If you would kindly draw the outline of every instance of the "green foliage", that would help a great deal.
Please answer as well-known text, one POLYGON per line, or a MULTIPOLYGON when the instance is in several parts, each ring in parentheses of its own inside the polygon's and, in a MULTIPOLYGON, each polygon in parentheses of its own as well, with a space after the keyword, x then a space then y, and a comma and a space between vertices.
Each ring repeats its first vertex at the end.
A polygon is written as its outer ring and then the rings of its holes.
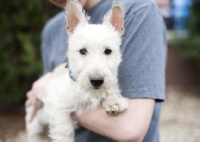
POLYGON ((25 0, 14 0, 10 1, 2 1, 0 4, 0 103, 18 104, 24 100, 26 92, 31 89, 31 86, 34 80, 36 80, 42 73, 42 66, 40 54, 40 37, 41 31, 44 25, 50 17, 57 13, 59 9, 50 4, 48 0, 39 1, 35 0, 23 1, 25 0))
POLYGON ((181 52, 184 58, 189 59, 199 60, 197 61, 200 62, 200 17, 200 0, 193 0, 193 3, 190 9, 190 14, 191 14, 187 22, 188 26, 188 35, 187 39, 178 41, 178 45, 182 52, 181 52))
POLYGON ((200 62, 200 35, 196 35, 196 36, 189 37, 189 38, 183 41, 184 40, 178 41, 178 46, 181 51, 182 57, 186 59, 199 60, 200 62))

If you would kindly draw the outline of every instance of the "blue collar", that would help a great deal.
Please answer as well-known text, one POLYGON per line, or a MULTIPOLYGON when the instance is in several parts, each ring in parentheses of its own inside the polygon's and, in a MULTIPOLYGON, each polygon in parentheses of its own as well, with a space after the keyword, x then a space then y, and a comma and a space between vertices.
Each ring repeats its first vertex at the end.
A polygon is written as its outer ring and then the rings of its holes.
POLYGON ((73 81, 77 81, 77 77, 75 77, 72 73, 71 69, 69 69, 69 64, 67 63, 68 64, 64 67, 68 68, 69 72, 69 76, 73 81))

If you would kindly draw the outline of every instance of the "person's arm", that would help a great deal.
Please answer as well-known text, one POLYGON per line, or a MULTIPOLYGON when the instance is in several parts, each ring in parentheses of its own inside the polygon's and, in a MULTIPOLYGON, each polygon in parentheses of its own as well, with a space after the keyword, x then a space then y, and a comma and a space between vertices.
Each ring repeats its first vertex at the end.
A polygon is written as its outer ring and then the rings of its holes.
POLYGON ((131 99, 129 102, 129 106, 127 110, 126 111, 121 113, 116 116, 111 116, 106 113, 104 108, 100 107, 96 110, 88 111, 79 116, 75 116, 79 124, 84 127, 99 134, 110 138, 116 141, 123 142, 141 142, 143 139, 147 131, 150 124, 151 119, 154 107, 155 101, 154 99, 131 99))

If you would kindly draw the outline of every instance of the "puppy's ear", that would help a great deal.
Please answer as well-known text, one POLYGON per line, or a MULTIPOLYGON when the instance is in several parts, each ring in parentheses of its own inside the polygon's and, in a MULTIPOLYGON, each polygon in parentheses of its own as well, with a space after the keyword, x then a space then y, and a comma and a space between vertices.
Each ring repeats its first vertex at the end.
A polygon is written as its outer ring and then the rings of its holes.
POLYGON ((105 15, 107 16, 104 17, 104 22, 102 23, 109 26, 111 24, 115 29, 115 30, 119 32, 120 36, 122 36, 124 32, 124 17, 122 9, 120 6, 121 5, 114 5, 109 13, 105 15))
POLYGON ((67 17, 66 21, 67 19, 66 31, 68 35, 69 35, 74 32, 74 31, 78 25, 83 25, 87 23, 82 7, 77 1, 73 0, 69 0, 66 6, 67 17))

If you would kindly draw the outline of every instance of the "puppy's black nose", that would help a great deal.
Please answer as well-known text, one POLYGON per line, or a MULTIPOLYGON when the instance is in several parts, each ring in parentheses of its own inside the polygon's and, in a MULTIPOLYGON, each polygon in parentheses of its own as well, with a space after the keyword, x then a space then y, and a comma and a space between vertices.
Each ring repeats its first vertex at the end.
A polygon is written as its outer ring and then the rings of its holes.
POLYGON ((101 76, 93 76, 90 78, 90 82, 94 87, 98 87, 101 86, 104 82, 104 78, 101 76))

